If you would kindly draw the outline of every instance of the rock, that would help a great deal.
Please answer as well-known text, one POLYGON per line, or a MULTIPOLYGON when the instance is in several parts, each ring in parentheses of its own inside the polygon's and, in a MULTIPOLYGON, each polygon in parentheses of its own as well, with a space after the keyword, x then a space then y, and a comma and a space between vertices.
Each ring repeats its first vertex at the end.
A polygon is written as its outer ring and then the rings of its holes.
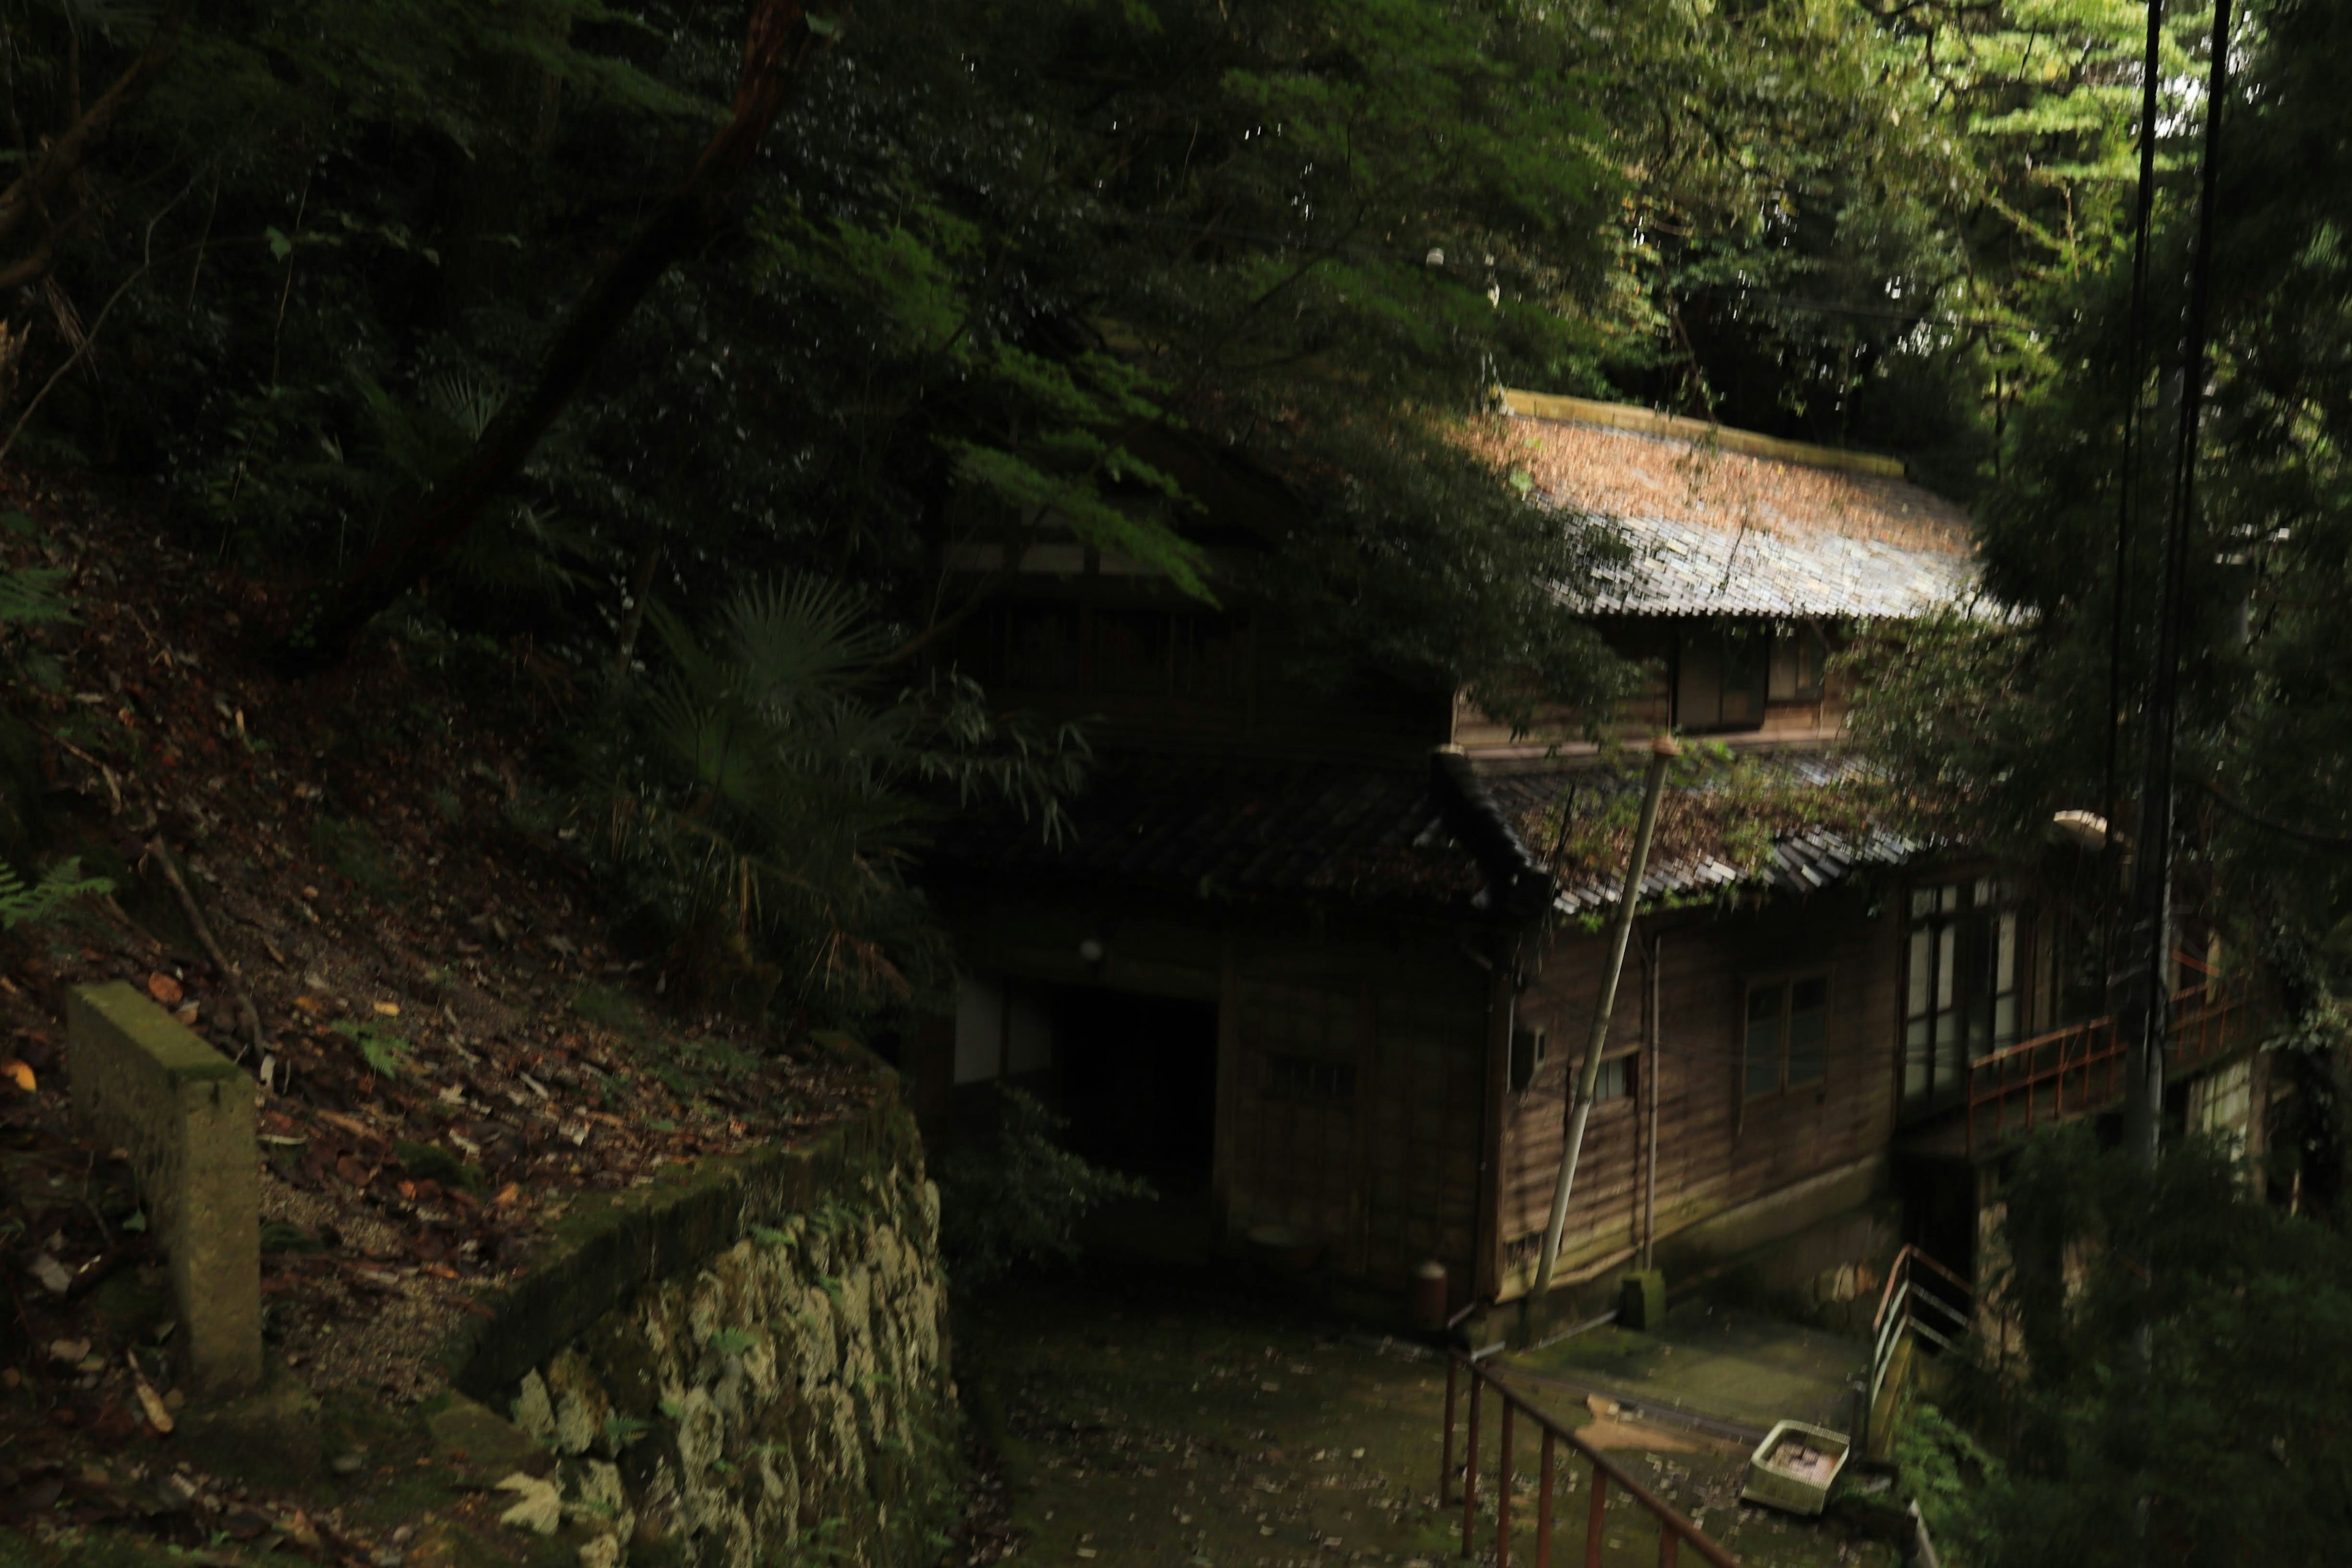
POLYGON ((364 1467, 364 1460, 362 1455, 352 1450, 336 1454, 329 1462, 331 1470, 338 1476, 350 1476, 357 1473, 364 1467))
POLYGON ((546 1475, 555 1458, 530 1433, 473 1400, 453 1391, 443 1396, 426 1415, 426 1425, 436 1456, 453 1460, 462 1454, 464 1463, 485 1477, 520 1472, 536 1476, 546 1475))

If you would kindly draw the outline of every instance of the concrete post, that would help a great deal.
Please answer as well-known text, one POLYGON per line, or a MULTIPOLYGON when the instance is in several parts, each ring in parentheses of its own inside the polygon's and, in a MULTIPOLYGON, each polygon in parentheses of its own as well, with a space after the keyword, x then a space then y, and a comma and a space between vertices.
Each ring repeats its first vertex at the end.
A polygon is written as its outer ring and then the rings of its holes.
POLYGON ((181 1327, 180 1352, 194 1385, 203 1392, 230 1392, 255 1386, 263 1377, 259 1289, 258 1163, 256 1135, 256 1085, 253 1079, 126 983, 77 988, 69 997, 68 1068, 76 1113, 98 1136, 129 1152, 152 1233, 165 1249, 181 1327))

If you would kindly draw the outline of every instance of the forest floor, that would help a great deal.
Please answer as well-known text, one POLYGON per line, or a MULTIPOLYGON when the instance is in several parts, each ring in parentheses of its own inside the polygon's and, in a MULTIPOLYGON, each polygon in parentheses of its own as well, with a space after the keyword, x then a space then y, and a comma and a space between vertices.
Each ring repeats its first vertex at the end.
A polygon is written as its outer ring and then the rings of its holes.
POLYGON ((156 538, 124 507, 0 476, 0 563, 58 570, 77 623, 12 629, 7 711, 31 742, 5 758, 11 824, 115 887, 0 937, 0 1534, 69 1543, 89 1526, 121 1526, 184 1548, 291 1551, 317 1562, 398 1562, 393 1516, 310 1517, 298 1492, 212 1476, 162 1443, 159 1423, 184 1405, 162 1342, 171 1313, 123 1154, 89 1142, 72 1123, 63 1069, 65 1002, 73 986, 121 980, 146 993, 262 1082, 264 1298, 269 1353, 334 1406, 411 1413, 446 1380, 435 1359, 480 1289, 513 1276, 580 1194, 647 1184, 663 1166, 808 1134, 866 1103, 875 1079, 864 1054, 677 1005, 657 966, 620 954, 574 842, 593 830, 536 792, 555 714, 578 699, 581 673, 522 648, 405 643, 299 686, 277 681, 248 655, 246 631, 277 610, 249 580, 156 538))
MULTIPOLYGON (((1219 1291, 1201 1279, 1100 1267, 1060 1279, 1024 1281, 971 1305, 959 1339, 959 1373, 969 1406, 1003 1463, 1014 1559, 1128 1568, 1259 1568, 1345 1562, 1432 1565, 1459 1559, 1461 1507, 1437 1505, 1444 1369, 1428 1352, 1276 1300, 1219 1291)), ((1562 1423, 1587 1433, 1745 1563, 1761 1568, 1892 1568, 1895 1551, 1829 1521, 1798 1520, 1738 1501, 1746 1453, 1733 1445, 1600 1414, 1570 1394, 1534 1396, 1562 1423)), ((1627 1499, 1610 1500, 1603 1561, 1612 1568, 1656 1562, 1656 1531, 1627 1499)), ((1588 1487, 1580 1464, 1562 1458, 1560 1552, 1580 1552, 1588 1487)), ((1514 1560, 1533 1562, 1533 1444, 1521 1438, 1514 1560)), ((1491 1504, 1481 1534, 1491 1543, 1491 1504)))

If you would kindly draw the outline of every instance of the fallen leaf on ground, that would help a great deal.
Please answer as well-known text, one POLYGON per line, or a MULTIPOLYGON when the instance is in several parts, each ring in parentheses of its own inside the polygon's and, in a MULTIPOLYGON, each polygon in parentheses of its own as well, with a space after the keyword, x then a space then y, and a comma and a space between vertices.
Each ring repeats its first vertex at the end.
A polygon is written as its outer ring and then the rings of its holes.
POLYGON ((153 972, 149 975, 146 984, 148 992, 156 1002, 168 1008, 178 1007, 184 997, 184 988, 177 980, 160 972, 153 972))
POLYGON ((70 1287, 73 1276, 53 1257, 45 1253, 35 1258, 27 1268, 43 1286, 54 1293, 63 1295, 70 1287))
POLYGON ((0 1076, 5 1076, 12 1081, 22 1090, 28 1093, 36 1091, 37 1079, 33 1068, 21 1059, 10 1058, 4 1063, 0 1063, 0 1076))

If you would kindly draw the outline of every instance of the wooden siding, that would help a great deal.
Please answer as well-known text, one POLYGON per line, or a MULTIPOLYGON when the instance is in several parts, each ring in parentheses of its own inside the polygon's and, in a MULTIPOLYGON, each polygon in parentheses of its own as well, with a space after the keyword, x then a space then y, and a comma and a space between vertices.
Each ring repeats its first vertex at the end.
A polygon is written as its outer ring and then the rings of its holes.
MULTIPOLYGON (((1603 1265, 1639 1244, 1652 1094, 1657 1097, 1655 1230, 1663 1237, 1716 1213, 1884 1150, 1893 1128, 1893 1048, 1898 958, 1893 917, 1870 915, 1859 896, 1827 895, 1766 912, 1664 925, 1658 985, 1660 1049, 1654 1076, 1644 1047, 1634 1096, 1596 1108, 1588 1129, 1561 1251, 1564 1276, 1603 1265), (1831 977, 1827 1077, 1822 1085, 1746 1098, 1740 1059, 1747 981, 1827 969, 1831 977)), ((1556 939, 1541 976, 1521 1001, 1522 1021, 1549 1028, 1552 1051, 1527 1089, 1515 1096, 1505 1142, 1502 1239, 1506 1295, 1522 1291, 1532 1273, 1563 1143, 1566 1080, 1580 1063, 1605 954, 1601 938, 1573 932, 1556 939)), ((1643 1039, 1650 932, 1638 930, 1612 1023, 1612 1047, 1643 1039)))

